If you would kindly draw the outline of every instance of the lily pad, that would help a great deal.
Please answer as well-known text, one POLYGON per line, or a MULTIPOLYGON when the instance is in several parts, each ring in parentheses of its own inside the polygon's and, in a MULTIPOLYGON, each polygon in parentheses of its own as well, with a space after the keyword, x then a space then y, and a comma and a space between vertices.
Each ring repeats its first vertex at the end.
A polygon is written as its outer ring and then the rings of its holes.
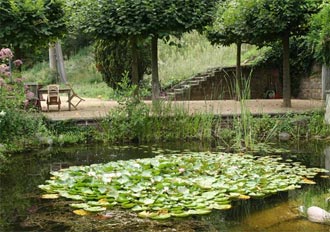
POLYGON ((43 199, 55 199, 59 198, 59 194, 44 194, 40 197, 43 199))
POLYGON ((123 160, 101 164, 95 164, 88 166, 75 166, 52 173, 51 179, 39 187, 52 196, 60 196, 80 202, 76 204, 71 204, 72 207, 80 208, 87 212, 97 212, 104 211, 110 207, 117 206, 137 212, 140 217, 146 217, 156 219, 164 219, 171 216, 178 217, 185 217, 190 215, 211 213, 211 209, 224 210, 229 209, 233 200, 265 197, 280 191, 287 191, 301 187, 299 183, 310 184, 316 183, 311 178, 317 174, 325 170, 313 168, 308 168, 298 163, 285 163, 277 157, 264 156, 260 157, 244 154, 229 154, 221 152, 211 153, 212 152, 202 153, 195 152, 183 154, 159 155, 153 158, 130 160, 123 160))

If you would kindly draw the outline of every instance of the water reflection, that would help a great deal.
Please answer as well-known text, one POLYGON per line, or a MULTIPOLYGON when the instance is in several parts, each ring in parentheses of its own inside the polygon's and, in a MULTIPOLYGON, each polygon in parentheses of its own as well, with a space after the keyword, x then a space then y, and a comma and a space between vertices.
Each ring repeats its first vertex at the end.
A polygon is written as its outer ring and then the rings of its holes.
MULTIPOLYGON (((12 165, 5 176, 0 176, 0 231, 14 231, 31 230, 37 231, 41 228, 32 228, 27 225, 25 219, 39 211, 46 203, 39 198, 40 192, 37 186, 44 183, 50 176, 48 172, 74 165, 89 165, 95 163, 103 163, 112 161, 152 157, 161 154, 181 153, 187 151, 204 151, 213 149, 210 144, 192 143, 186 144, 172 144, 133 146, 111 146, 97 145, 82 147, 54 148, 14 156, 12 165)), ((318 195, 325 194, 330 187, 329 180, 322 179, 317 186, 305 186, 301 189, 277 194, 268 198, 234 202, 233 210, 226 211, 218 211, 206 216, 196 216, 183 220, 197 220, 205 225, 208 231, 227 231, 231 232, 242 231, 320 231, 330 231, 328 226, 311 223, 297 214, 297 199, 305 192, 316 189, 318 195)), ((291 159, 301 162, 307 166, 320 167, 325 167, 330 171, 330 146, 320 143, 316 144, 308 143, 308 144, 296 146, 293 153, 284 155, 284 159, 291 159)), ((174 219, 174 224, 182 222, 174 219)))

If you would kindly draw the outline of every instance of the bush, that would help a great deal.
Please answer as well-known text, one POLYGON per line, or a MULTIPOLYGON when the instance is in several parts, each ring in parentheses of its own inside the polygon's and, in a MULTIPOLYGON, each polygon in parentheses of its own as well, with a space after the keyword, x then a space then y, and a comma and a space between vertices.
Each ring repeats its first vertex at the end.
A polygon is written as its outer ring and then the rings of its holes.
MULTIPOLYGON (((111 88, 117 89, 124 76, 125 73, 128 72, 128 76, 131 81, 131 70, 132 56, 130 48, 129 40, 114 41, 104 40, 100 40, 96 42, 95 49, 95 57, 97 69, 102 73, 103 79, 111 88)), ((151 59, 150 61, 151 53, 149 43, 144 44, 140 44, 139 47, 139 81, 143 80, 143 75, 150 70, 151 64, 151 59)))

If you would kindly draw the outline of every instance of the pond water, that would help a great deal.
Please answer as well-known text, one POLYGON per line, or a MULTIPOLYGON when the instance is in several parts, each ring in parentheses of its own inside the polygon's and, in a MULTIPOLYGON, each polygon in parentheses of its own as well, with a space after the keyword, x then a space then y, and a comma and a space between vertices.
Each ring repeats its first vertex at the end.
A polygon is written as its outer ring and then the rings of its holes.
MULTIPOLYGON (((191 216, 187 218, 174 218, 158 221, 138 218, 135 214, 127 210, 116 209, 106 218, 99 215, 87 216, 74 215, 68 201, 62 199, 50 200, 40 199, 42 192, 37 186, 44 183, 50 178, 50 170, 56 170, 73 165, 87 165, 112 161, 151 157, 161 153, 180 153, 190 151, 201 151, 212 150, 214 145, 195 143, 181 144, 167 144, 156 146, 147 145, 141 146, 113 146, 109 147, 96 145, 83 147, 79 146, 67 148, 49 148, 24 154, 19 154, 12 157, 13 162, 5 175, 0 177, 0 231, 143 231, 226 231, 230 232, 251 231, 330 231, 330 226, 310 222, 299 214, 298 207, 303 202, 319 196, 329 197, 330 182, 329 178, 318 178, 315 185, 304 185, 303 188, 287 192, 283 192, 266 198, 235 201, 232 209, 224 211, 215 211, 210 214, 201 216, 191 216)), ((298 144, 294 147, 289 147, 294 151, 289 154, 284 154, 283 156, 302 163, 309 167, 320 167, 330 169, 330 149, 325 143, 309 143, 304 145, 298 144)))

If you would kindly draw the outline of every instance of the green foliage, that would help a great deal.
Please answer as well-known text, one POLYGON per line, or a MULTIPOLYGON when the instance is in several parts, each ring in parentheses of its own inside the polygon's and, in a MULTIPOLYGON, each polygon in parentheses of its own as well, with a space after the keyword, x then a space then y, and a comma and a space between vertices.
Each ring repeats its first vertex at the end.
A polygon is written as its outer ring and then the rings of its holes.
POLYGON ((36 1, 26 0, 12 0, 8 1, 0 1, 0 10, 1 14, 0 21, 1 28, 0 33, 0 45, 10 47, 15 51, 15 55, 24 59, 24 54, 34 53, 38 48, 42 48, 44 46, 48 46, 48 42, 61 36, 66 29, 64 18, 64 14, 62 2, 61 0, 40 0, 36 1))
POLYGON ((14 82, 13 84, 5 85, 7 86, 0 87, 0 110, 5 110, 9 109, 13 110, 14 109, 18 109, 22 108, 24 99, 25 99, 24 90, 23 84, 21 83, 14 82))
POLYGON ((136 86, 130 86, 126 77, 124 82, 121 83, 116 95, 119 106, 110 111, 108 117, 101 122, 102 133, 98 135, 106 141, 117 142, 128 142, 126 141, 142 142, 171 141, 179 139, 189 140, 192 139, 211 139, 213 115, 203 114, 191 116, 186 111, 181 108, 174 108, 171 103, 163 102, 159 102, 150 109, 150 106, 139 100, 138 96, 133 95, 136 86))
POLYGON ((18 143, 19 141, 30 140, 34 140, 38 131, 42 128, 42 117, 35 114, 28 114, 24 111, 13 109, 8 108, 2 111, 2 116, 0 116, 0 141, 10 143, 14 142, 18 143))
POLYGON ((263 198, 279 192, 293 190, 308 182, 306 178, 315 176, 320 173, 329 171, 318 168, 307 168, 298 162, 293 163, 283 162, 281 158, 267 156, 259 157, 247 155, 217 152, 213 153, 209 152, 205 153, 195 152, 196 153, 161 155, 151 158, 118 161, 104 164, 94 164, 90 166, 74 166, 52 173, 52 178, 43 185, 38 186, 49 194, 42 195, 43 198, 55 198, 62 197, 80 202, 70 204, 71 207, 80 209, 76 214, 85 215, 89 212, 93 213, 105 211, 117 207, 130 209, 141 217, 156 219, 165 219, 171 217, 183 217, 191 215, 211 213, 212 209, 217 210, 230 209, 232 201, 254 198, 263 198))
POLYGON ((153 34, 157 34, 160 36, 171 34, 175 32, 184 32, 201 27, 211 20, 211 10, 214 5, 215 1, 207 1, 193 0, 188 3, 184 0, 158 1, 152 1, 116 0, 110 1, 104 0, 98 1, 98 5, 91 1, 86 1, 79 5, 73 3, 78 2, 71 0, 69 5, 78 11, 75 18, 79 18, 82 27, 94 35, 98 38, 108 39, 115 38, 125 38, 135 36, 146 37, 153 34))
POLYGON ((327 1, 325 1, 320 12, 312 17, 311 22, 311 27, 308 36, 309 41, 312 46, 314 51, 315 51, 315 56, 318 61, 329 66, 330 64, 330 23, 329 25, 330 19, 330 3, 327 1))
MULTIPOLYGON (((297 97, 299 93, 300 89, 300 85, 301 79, 306 77, 310 75, 311 70, 314 60, 314 54, 307 42, 305 37, 293 37, 290 41, 290 67, 291 86, 292 96, 297 97)), ((269 66, 280 67, 280 73, 283 73, 283 69, 281 68, 283 53, 282 45, 278 42, 274 42, 269 44, 268 48, 257 60, 253 62, 253 65, 258 66, 269 66)))
MULTIPOLYGON (((129 41, 124 39, 119 41, 117 40, 98 40, 95 45, 95 56, 96 66, 98 71, 102 73, 103 80, 113 89, 117 89, 125 74, 127 72, 129 79, 132 80, 131 68, 132 60, 132 53, 130 48, 129 50, 129 41)), ((143 79, 143 75, 150 72, 151 60, 150 61, 151 56, 150 52, 149 43, 143 43, 138 46, 139 52, 139 62, 138 66, 139 74, 139 82, 143 79)))
POLYGON ((215 11, 213 24, 206 27, 206 33, 209 40, 212 44, 221 44, 225 46, 228 46, 234 43, 238 43, 240 44, 245 42, 249 39, 243 37, 247 35, 248 26, 245 26, 246 21, 241 18, 245 16, 240 12, 244 10, 240 8, 245 6, 241 0, 234 0, 230 1, 219 2, 215 11))

